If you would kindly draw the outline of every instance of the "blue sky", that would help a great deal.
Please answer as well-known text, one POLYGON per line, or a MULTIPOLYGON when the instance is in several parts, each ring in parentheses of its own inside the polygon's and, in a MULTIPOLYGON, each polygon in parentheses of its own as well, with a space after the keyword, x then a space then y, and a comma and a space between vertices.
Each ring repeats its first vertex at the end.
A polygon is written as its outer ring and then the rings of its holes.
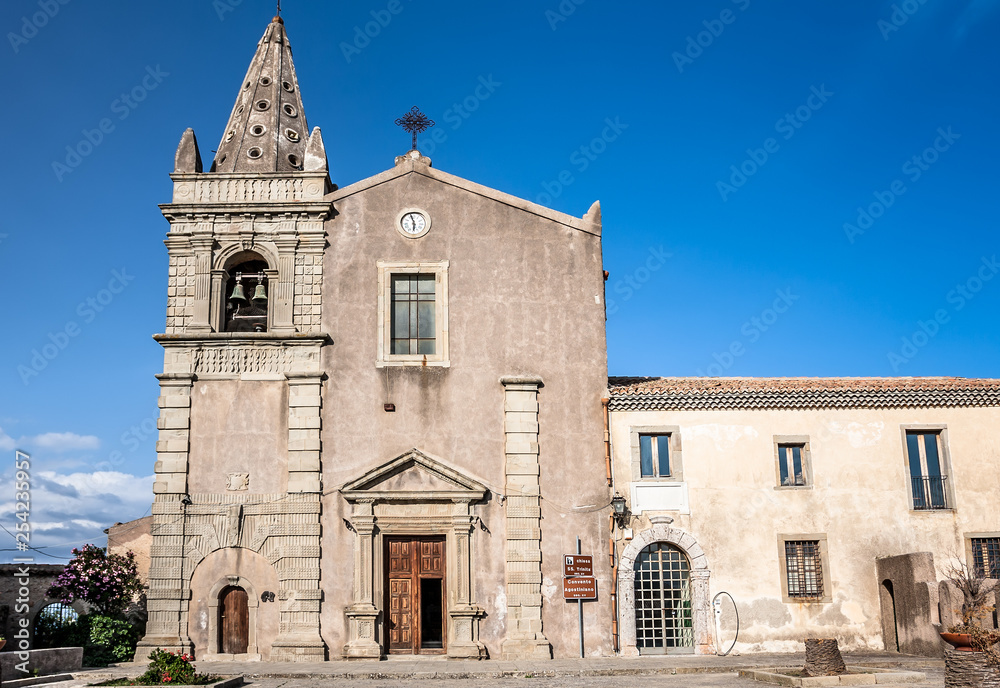
MULTIPOLYGON (((284 12, 310 126, 322 127, 335 183, 343 186, 385 170, 410 142, 392 121, 416 104, 437 121, 437 142, 424 135, 422 149, 440 169, 580 217, 597 198, 602 202, 609 305, 609 372, 618 375, 854 376, 929 375, 1000 377, 1000 289, 997 236, 1000 0, 766 4, 758 0, 611 3, 597 0, 479 2, 390 0, 326 3, 286 0, 284 12)), ((0 371, 0 438, 3 514, 13 513, 10 467, 16 447, 33 454, 35 543, 62 557, 72 544, 99 540, 103 527, 143 515, 149 506, 160 348, 150 337, 164 328, 167 225, 156 206, 170 200, 173 154, 183 129, 194 127, 207 165, 274 3, 255 0, 182 0, 164 3, 9 0, 0 11, 0 58, 9 80, 3 116, 7 162, 1 173, 0 268, 7 293, 0 371)))

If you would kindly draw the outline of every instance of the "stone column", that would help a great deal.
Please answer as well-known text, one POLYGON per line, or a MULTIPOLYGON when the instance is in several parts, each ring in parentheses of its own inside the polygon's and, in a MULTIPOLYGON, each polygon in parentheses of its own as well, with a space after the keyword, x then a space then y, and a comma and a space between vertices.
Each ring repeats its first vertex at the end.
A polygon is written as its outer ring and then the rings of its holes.
POLYGON ((279 580, 279 633, 272 644, 271 657, 274 661, 318 662, 326 659, 326 646, 320 635, 320 612, 322 593, 319 586, 320 574, 320 494, 289 495, 283 519, 285 523, 281 537, 284 556, 276 563, 279 580))
POLYGON ((157 460, 154 466, 156 478, 153 488, 154 494, 187 494, 187 481, 191 400, 191 392, 195 376, 191 373, 164 373, 156 376, 160 382, 161 394, 158 400, 160 415, 157 424, 159 432, 156 446, 157 460))
POLYGON ((270 307, 273 311, 271 322, 271 331, 284 334, 294 333, 296 329, 293 323, 293 303, 296 277, 295 272, 295 260, 298 241, 293 223, 282 223, 279 236, 275 241, 275 245, 278 251, 277 278, 271 280, 269 297, 270 307))
POLYGON ((473 603, 473 586, 471 566, 471 534, 473 530, 473 516, 469 513, 470 502, 466 500, 459 500, 454 503, 452 522, 453 536, 453 550, 450 554, 450 578, 453 582, 449 587, 448 613, 449 617, 447 653, 449 657, 460 658, 485 659, 486 655, 486 647, 479 640, 479 620, 484 614, 484 609, 473 603))
POLYGON ((192 572, 187 566, 184 549, 187 517, 182 500, 186 497, 187 483, 191 393, 194 377, 192 373, 166 373, 156 376, 160 381, 161 395, 158 400, 160 412, 155 473, 152 533, 147 601, 148 617, 146 635, 136 648, 136 661, 145 661, 150 650, 159 647, 167 650, 193 653, 193 645, 188 635, 187 615, 190 597, 189 581, 192 572))
POLYGON ((214 332, 225 332, 226 305, 229 295, 225 290, 230 276, 228 272, 224 270, 213 270, 211 274, 210 306, 211 310, 210 321, 214 332))
POLYGON ((211 234, 211 224, 199 225, 199 229, 207 226, 208 234, 197 233, 191 237, 191 245, 194 251, 195 261, 194 297, 192 307, 192 318, 187 329, 189 333, 205 334, 212 331, 211 321, 212 317, 211 309, 212 251, 214 240, 211 234))
POLYGON ((287 492, 292 493, 321 493, 320 457, 321 443, 321 388, 322 374, 311 372, 289 372, 285 374, 289 388, 288 407, 288 469, 287 492))
POLYGON ((189 582, 192 571, 184 555, 186 534, 184 507, 181 502, 182 496, 173 494, 157 494, 152 505, 152 538, 148 579, 147 602, 148 617, 145 636, 136 646, 135 661, 145 662, 153 649, 159 648, 174 652, 193 654, 194 646, 188 634, 188 611, 191 594, 189 582))
POLYGON ((286 555, 279 562, 280 631, 272 646, 272 658, 277 661, 324 661, 326 647, 320 636, 321 591, 319 587, 320 571, 321 504, 320 419, 322 374, 314 372, 285 372, 289 389, 288 406, 288 461, 287 490, 289 499, 284 518, 288 519, 283 539, 286 555))
POLYGON ((542 630, 540 494, 539 484, 538 409, 538 391, 542 384, 541 378, 505 377, 500 381, 504 388, 505 473, 506 551, 507 636, 502 645, 502 659, 551 658, 551 647, 542 630))
POLYGON ((375 640, 376 623, 379 611, 373 603, 374 561, 373 563, 375 518, 373 499, 363 499, 354 504, 351 522, 355 530, 353 602, 345 611, 349 623, 348 634, 348 642, 345 646, 343 652, 345 658, 379 658, 382 653, 381 646, 375 640))
POLYGON ((714 620, 709 587, 710 577, 710 571, 703 569, 697 569, 690 572, 692 619, 694 635, 695 653, 701 655, 716 654, 713 638, 714 620))

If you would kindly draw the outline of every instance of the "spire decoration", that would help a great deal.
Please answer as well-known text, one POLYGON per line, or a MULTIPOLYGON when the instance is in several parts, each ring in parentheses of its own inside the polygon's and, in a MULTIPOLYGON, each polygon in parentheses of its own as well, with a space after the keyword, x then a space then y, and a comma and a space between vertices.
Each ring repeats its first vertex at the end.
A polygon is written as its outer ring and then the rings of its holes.
POLYGON ((211 171, 222 173, 261 173, 292 172, 303 170, 309 133, 292 58, 292 53, 283 20, 276 15, 263 34, 243 82, 217 152, 211 171))
POLYGON ((395 120, 395 125, 399 126, 412 135, 412 150, 417 150, 417 134, 422 132, 431 127, 435 126, 435 122, 422 113, 417 106, 413 106, 409 112, 402 117, 395 120))

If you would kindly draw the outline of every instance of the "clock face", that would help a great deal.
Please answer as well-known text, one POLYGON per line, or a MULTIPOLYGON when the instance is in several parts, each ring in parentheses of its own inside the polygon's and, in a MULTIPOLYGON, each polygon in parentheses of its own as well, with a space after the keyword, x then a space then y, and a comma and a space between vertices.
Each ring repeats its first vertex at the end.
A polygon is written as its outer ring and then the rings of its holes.
POLYGON ((404 231, 409 234, 414 235, 422 233, 426 226, 426 219, 421 213, 415 212, 408 212, 401 218, 401 226, 404 231))

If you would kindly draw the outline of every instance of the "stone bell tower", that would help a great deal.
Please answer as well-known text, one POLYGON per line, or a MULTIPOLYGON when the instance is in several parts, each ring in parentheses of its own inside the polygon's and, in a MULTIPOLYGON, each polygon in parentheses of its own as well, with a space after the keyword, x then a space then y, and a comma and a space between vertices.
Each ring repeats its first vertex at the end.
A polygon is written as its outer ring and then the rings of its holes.
POLYGON ((308 129, 287 35, 281 17, 275 17, 266 29, 242 83, 211 168, 204 172, 194 131, 185 130, 176 154, 172 203, 160 206, 171 227, 165 241, 169 256, 166 330, 155 338, 166 351, 160 385, 152 556, 149 578, 147 634, 136 653, 142 661, 153 647, 193 652, 200 658, 269 658, 273 660, 323 660, 326 650, 320 635, 320 409, 324 374, 319 351, 330 340, 321 330, 321 286, 326 238, 324 224, 332 207, 323 197, 332 190, 320 129, 308 129))

